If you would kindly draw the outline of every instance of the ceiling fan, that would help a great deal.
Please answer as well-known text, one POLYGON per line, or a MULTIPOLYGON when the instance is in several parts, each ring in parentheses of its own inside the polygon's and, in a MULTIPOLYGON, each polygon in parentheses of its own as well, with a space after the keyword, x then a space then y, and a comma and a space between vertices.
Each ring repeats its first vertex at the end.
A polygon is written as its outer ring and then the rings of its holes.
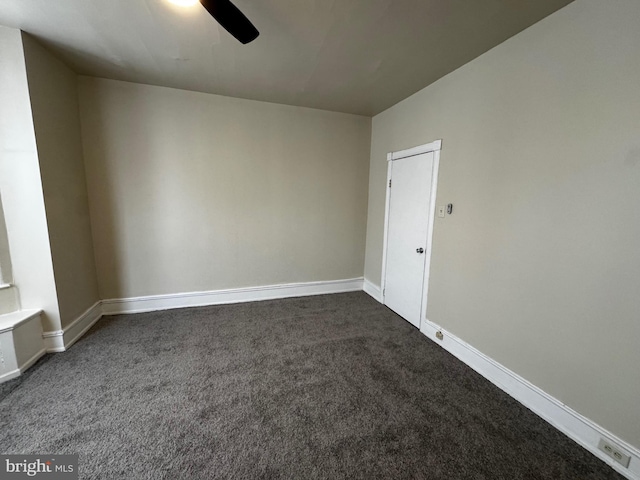
POLYGON ((229 0, 199 0, 200 2, 212 17, 224 28, 241 43, 246 44, 254 40, 259 36, 259 32, 243 13, 229 0))

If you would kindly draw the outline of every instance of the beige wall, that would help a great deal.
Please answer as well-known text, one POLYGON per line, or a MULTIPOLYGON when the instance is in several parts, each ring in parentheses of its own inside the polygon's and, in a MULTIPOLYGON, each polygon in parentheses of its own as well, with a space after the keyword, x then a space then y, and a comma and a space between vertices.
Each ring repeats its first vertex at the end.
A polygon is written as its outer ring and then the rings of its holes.
POLYGON ((633 445, 640 446, 640 418, 637 407, 640 396, 640 347, 640 154, 640 2, 633 0, 579 0, 373 119, 368 223, 365 278, 380 285, 387 153, 443 138, 437 205, 454 203, 454 215, 436 219, 427 317, 633 445))
POLYGON ((0 26, 0 186, 10 249, 14 283, 17 287, 22 308, 44 308, 43 325, 45 330, 57 330, 61 327, 50 249, 44 202, 27 80, 21 31, 0 26))
POLYGON ((101 298, 114 298, 360 277, 363 273, 371 119, 364 117, 86 77, 80 77, 81 118, 93 233, 101 298))
POLYGON ((97 281, 89 216, 88 201, 82 151, 78 102, 77 75, 54 57, 28 35, 23 34, 23 40, 29 89, 44 196, 51 249, 62 326, 65 327, 98 301, 97 281))

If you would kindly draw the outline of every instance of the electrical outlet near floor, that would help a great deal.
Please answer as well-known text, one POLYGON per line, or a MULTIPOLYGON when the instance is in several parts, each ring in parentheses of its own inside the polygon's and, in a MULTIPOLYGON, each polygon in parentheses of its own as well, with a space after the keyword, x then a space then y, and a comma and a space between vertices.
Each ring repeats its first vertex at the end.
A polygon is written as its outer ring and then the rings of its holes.
POLYGON ((626 453, 621 449, 617 446, 601 437, 598 447, 601 450, 616 461, 625 467, 628 467, 630 462, 630 455, 626 453))

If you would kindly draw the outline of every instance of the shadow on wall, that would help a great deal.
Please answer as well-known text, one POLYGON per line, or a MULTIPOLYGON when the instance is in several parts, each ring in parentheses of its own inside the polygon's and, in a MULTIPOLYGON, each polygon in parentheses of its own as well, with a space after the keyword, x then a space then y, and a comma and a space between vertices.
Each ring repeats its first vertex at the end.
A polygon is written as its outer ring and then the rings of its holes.
MULTIPOLYGON (((124 279, 121 267, 123 260, 120 249, 109 247, 118 243, 117 233, 118 229, 115 216, 119 206, 122 210, 130 207, 125 204, 118 204, 114 175, 107 160, 113 154, 103 134, 90 135, 89 144, 86 138, 82 135, 83 153, 87 185, 90 214, 90 221, 95 257, 99 299, 110 299, 113 295, 106 294, 109 290, 122 291, 124 279), (98 254, 104 251, 110 251, 110 258, 103 258, 98 254), (103 207, 96 207, 96 196, 103 207), (112 279, 110 284, 104 285, 107 277, 112 279), (87 162, 88 156, 92 158, 92 162, 87 162), (103 208, 106 204, 110 208, 103 208)), ((96 101, 91 101, 91 107, 94 111, 89 120, 91 132, 103 132, 107 130, 108 126, 101 104, 96 101)), ((81 125, 89 115, 83 112, 84 105, 80 101, 80 117, 81 125)), ((129 123, 138 121, 135 108, 129 112, 129 123)))
POLYGON ((2 203, 2 196, 0 191, 0 285, 5 284, 11 284, 13 280, 9 248, 8 238, 2 203))

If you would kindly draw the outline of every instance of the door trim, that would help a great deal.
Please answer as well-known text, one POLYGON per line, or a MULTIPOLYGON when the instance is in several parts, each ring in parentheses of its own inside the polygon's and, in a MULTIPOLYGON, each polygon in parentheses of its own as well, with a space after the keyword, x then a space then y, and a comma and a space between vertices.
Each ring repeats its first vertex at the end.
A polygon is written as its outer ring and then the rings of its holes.
POLYGON ((387 170, 385 208, 382 264, 381 275, 381 303, 385 304, 386 265, 387 261, 387 249, 390 203, 390 188, 389 184, 391 180, 392 164, 393 161, 430 152, 434 153, 432 172, 432 179, 430 205, 430 210, 425 257, 425 267, 423 281, 422 303, 419 329, 426 317, 431 258, 432 254, 433 233, 435 220, 437 188, 440 156, 440 152, 442 144, 442 140, 437 140, 430 143, 395 152, 391 152, 387 154, 387 158, 388 166, 387 170))
POLYGON ((426 144, 395 152, 391 152, 387 154, 387 161, 391 161, 413 156, 419 155, 425 153, 434 152, 438 152, 441 150, 442 140, 436 140, 436 141, 426 144))

